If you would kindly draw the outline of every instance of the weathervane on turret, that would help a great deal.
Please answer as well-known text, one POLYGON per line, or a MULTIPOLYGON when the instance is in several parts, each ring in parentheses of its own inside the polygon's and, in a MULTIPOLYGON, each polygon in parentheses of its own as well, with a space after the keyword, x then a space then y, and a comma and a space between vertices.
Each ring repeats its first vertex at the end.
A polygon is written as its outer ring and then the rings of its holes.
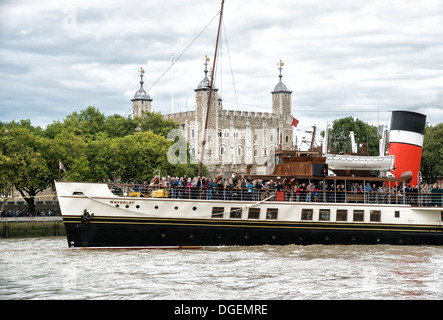
POLYGON ((206 56, 208 55, 205 55, 204 62, 205 69, 205 73, 208 72, 208 71, 207 66, 208 68, 208 63, 210 60, 211 59, 206 56))
MULTIPOLYGON (((209 79, 207 78, 208 70, 208 64, 210 60, 211 59, 206 56, 208 55, 205 55, 204 64, 205 68, 204 73, 205 71, 205 79, 208 79, 207 80, 205 84, 208 88, 210 86, 209 79)), ((211 70, 212 72, 212 69, 211 70)))
POLYGON ((277 65, 280 67, 278 69, 280 73, 279 75, 280 79, 281 82, 282 75, 282 71, 284 64, 281 59, 280 61, 277 65))
POLYGON ((143 80, 144 74, 145 72, 143 68, 141 66, 139 73, 140 73, 140 77, 141 79, 140 83, 143 85, 144 81, 143 80))

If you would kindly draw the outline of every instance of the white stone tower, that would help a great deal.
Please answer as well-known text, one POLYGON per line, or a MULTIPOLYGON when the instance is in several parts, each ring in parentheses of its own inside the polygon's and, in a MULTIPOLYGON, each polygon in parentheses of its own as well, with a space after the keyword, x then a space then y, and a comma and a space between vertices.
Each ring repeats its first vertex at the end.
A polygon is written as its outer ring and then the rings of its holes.
POLYGON ((279 76, 280 79, 279 82, 275 87, 273 92, 272 90, 272 108, 274 114, 287 115, 291 115, 291 101, 292 91, 289 91, 282 81, 282 71, 284 64, 280 59, 279 68, 280 73, 279 76))
POLYGON ((142 67, 141 69, 140 67, 140 89, 135 93, 134 97, 131 101, 133 102, 133 118, 140 117, 142 114, 142 112, 150 112, 151 110, 151 104, 152 100, 149 95, 144 89, 143 87, 144 81, 143 82, 144 72, 145 72, 142 67))

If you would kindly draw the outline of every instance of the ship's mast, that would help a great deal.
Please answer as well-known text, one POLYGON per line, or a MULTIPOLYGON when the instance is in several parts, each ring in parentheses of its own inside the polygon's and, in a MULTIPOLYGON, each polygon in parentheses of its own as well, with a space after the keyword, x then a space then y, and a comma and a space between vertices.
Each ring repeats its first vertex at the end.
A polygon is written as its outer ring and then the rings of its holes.
POLYGON ((213 84, 215 71, 217 54, 220 34, 222 19, 223 16, 224 0, 222 0, 220 13, 218 30, 214 56, 213 63, 213 69, 212 67, 213 72, 211 72, 211 77, 210 88, 207 107, 205 124, 202 144, 201 157, 199 168, 198 176, 201 177, 203 162, 205 146, 206 142, 209 112, 213 89, 213 84))

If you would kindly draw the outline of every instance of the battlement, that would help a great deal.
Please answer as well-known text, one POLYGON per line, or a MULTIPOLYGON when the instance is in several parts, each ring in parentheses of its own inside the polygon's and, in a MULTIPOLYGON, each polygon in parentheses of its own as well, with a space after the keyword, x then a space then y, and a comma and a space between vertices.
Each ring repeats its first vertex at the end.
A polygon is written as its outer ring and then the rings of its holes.
POLYGON ((275 118, 275 115, 271 113, 265 112, 244 111, 232 110, 221 110, 218 115, 221 117, 226 118, 257 118, 268 119, 275 118))
POLYGON ((188 118, 194 118, 195 116, 195 110, 191 111, 187 111, 174 113, 162 115, 164 119, 172 120, 188 118))

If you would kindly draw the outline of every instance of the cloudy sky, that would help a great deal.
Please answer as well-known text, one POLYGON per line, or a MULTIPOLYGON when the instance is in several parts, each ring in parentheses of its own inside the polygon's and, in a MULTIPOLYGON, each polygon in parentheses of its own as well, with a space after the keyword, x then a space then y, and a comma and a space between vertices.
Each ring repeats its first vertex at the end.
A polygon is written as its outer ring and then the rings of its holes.
MULTIPOLYGON (((337 0, 331 1, 309 0, 255 0, 227 1, 225 5, 222 42, 216 85, 219 89, 226 109, 271 112, 271 92, 278 81, 277 65, 280 59, 284 61, 283 81, 293 93, 293 115, 300 121, 299 130, 304 130, 315 124, 323 129, 325 122, 351 115, 373 125, 390 123, 390 111, 402 109, 426 113, 430 125, 443 122, 443 1, 439 0, 337 0)), ((69 114, 93 105, 107 115, 118 114, 126 116, 131 114, 131 99, 139 87, 138 71, 142 66, 146 71, 145 86, 153 100, 153 111, 163 112, 191 110, 194 106, 194 90, 203 76, 203 57, 213 57, 220 0, 151 0, 147 1, 125 0, 88 1, 84 0, 0 0, 0 121, 30 119, 33 125, 44 126, 56 120, 62 120, 69 114), (170 70, 163 75, 171 63, 171 54, 178 60, 170 70)))

